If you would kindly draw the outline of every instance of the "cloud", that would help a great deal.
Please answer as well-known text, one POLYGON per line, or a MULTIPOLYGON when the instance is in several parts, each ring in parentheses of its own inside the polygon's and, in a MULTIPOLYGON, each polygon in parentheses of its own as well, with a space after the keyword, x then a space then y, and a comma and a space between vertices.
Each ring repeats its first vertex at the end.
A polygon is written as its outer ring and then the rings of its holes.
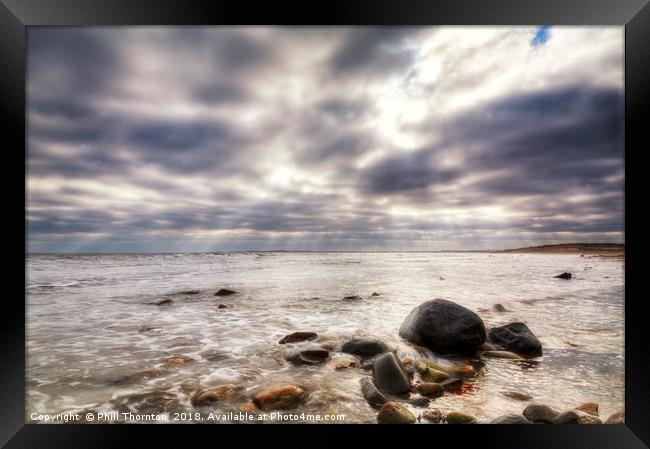
POLYGON ((623 241, 623 32, 616 28, 554 27, 552 40, 547 29, 527 27, 344 27, 40 28, 29 29, 28 71, 27 196, 28 243, 30 251, 188 251, 288 249, 403 250, 501 248, 562 241, 623 241))

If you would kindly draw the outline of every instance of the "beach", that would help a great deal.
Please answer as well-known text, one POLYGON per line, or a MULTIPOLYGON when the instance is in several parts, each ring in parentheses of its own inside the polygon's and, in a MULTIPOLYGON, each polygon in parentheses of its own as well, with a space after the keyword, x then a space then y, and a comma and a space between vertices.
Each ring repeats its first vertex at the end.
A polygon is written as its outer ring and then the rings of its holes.
MULTIPOLYGON (((378 408, 369 404, 359 385, 373 375, 372 357, 342 351, 347 341, 360 338, 383 342, 397 359, 412 371, 417 360, 428 360, 449 369, 470 365, 476 372, 462 379, 463 387, 424 402, 417 392, 393 400, 416 416, 433 409, 446 413, 462 412, 484 424, 506 414, 520 414, 530 403, 546 404, 561 412, 587 402, 597 403, 602 420, 624 408, 624 260, 581 253, 363 252, 246 252, 242 253, 27 255, 27 419, 34 413, 100 412, 126 423, 133 414, 219 414, 227 418, 217 422, 236 422, 235 413, 260 413, 259 394, 287 384, 299 388, 300 400, 286 411, 278 410, 272 422, 284 422, 281 417, 293 413, 343 415, 342 422, 377 423, 378 408), (541 343, 543 355, 516 359, 491 358, 478 355, 454 357, 419 347, 400 337, 400 327, 413 308, 436 297, 449 300, 478 315, 487 329, 523 321, 541 343), (209 388, 222 387, 216 399, 197 404, 197 395, 209 388), (279 343, 284 337, 295 332, 311 333, 302 341, 279 343), (571 280, 553 278, 562 272, 572 272, 571 280)), ((412 386, 422 380, 416 370, 412 386)), ((290 422, 309 422, 308 417, 299 418, 290 422)))

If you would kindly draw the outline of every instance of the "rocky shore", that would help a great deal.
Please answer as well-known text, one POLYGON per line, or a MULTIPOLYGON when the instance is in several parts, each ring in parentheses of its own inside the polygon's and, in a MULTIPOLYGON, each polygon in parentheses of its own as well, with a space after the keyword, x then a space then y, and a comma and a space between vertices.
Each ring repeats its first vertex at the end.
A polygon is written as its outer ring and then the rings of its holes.
MULTIPOLYGON (((531 395, 504 387, 503 396, 527 404, 495 419, 489 420, 458 410, 435 407, 436 400, 446 395, 471 394, 474 388, 474 379, 480 376, 491 358, 510 362, 533 361, 543 355, 542 344, 524 322, 515 322, 495 327, 487 327, 479 315, 463 306, 445 299, 436 299, 420 303, 404 318, 398 334, 413 352, 398 351, 379 339, 360 336, 336 345, 321 342, 318 332, 297 330, 277 340, 277 345, 285 348, 282 363, 294 367, 296 383, 272 384, 251 390, 244 385, 225 383, 203 387, 192 380, 179 386, 195 410, 208 413, 214 405, 226 405, 239 412, 256 413, 302 409, 308 411, 310 398, 319 392, 300 384, 300 369, 320 369, 338 372, 354 371, 359 374, 359 393, 376 414, 377 422, 383 424, 410 424, 414 423, 459 424, 489 423, 494 424, 602 424, 597 403, 576 404, 572 410, 560 410, 545 404, 534 403, 531 395)), ((158 368, 135 373, 112 381, 112 385, 125 385, 160 376, 167 370, 174 370, 198 362, 193 358, 178 353, 163 359, 158 368)), ((158 411, 162 408, 183 408, 172 395, 143 394, 135 398, 150 411, 158 411)), ((227 357, 222 351, 214 350, 201 353, 203 359, 217 362, 227 357)), ((606 418, 603 423, 624 423, 624 412, 620 411, 606 418)), ((239 293, 225 288, 217 291, 214 296, 236 297, 239 293)), ((364 300, 361 296, 345 296, 341 301, 364 300)), ((130 410, 125 403, 116 404, 117 409, 130 410)), ((506 311, 504 307, 497 303, 496 312, 506 311)), ((171 305, 165 299, 154 305, 171 305)), ((377 292, 367 298, 380 297, 377 292)))

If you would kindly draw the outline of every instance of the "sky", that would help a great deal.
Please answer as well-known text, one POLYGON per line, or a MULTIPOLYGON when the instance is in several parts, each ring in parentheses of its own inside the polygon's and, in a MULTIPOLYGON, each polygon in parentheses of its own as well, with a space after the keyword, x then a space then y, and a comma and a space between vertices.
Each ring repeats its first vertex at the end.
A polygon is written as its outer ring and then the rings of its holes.
POLYGON ((624 242, 623 65, 623 27, 447 27, 180 27, 28 28, 27 179, 27 243, 29 252, 172 252, 250 250, 485 250, 570 242, 624 242))

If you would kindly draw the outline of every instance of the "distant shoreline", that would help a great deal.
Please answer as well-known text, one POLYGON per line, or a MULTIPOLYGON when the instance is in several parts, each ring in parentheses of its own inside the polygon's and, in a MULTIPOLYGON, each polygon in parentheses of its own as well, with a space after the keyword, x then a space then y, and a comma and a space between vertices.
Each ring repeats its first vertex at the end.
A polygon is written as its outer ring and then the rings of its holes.
POLYGON ((280 249, 272 250, 242 250, 208 251, 162 252, 59 252, 52 253, 44 252, 27 252, 26 255, 119 255, 127 255, 148 254, 152 255, 177 254, 217 254, 240 253, 542 253, 565 254, 583 254, 592 256, 611 257, 625 257, 625 244, 621 243, 568 243, 566 244, 557 244, 525 247, 501 250, 377 250, 373 251, 335 250, 284 250, 280 249))
POLYGON ((571 243, 567 244, 548 245, 511 249, 499 251, 505 253, 542 253, 565 254, 576 254, 605 257, 625 257, 625 244, 609 243, 598 244, 596 243, 571 243))

